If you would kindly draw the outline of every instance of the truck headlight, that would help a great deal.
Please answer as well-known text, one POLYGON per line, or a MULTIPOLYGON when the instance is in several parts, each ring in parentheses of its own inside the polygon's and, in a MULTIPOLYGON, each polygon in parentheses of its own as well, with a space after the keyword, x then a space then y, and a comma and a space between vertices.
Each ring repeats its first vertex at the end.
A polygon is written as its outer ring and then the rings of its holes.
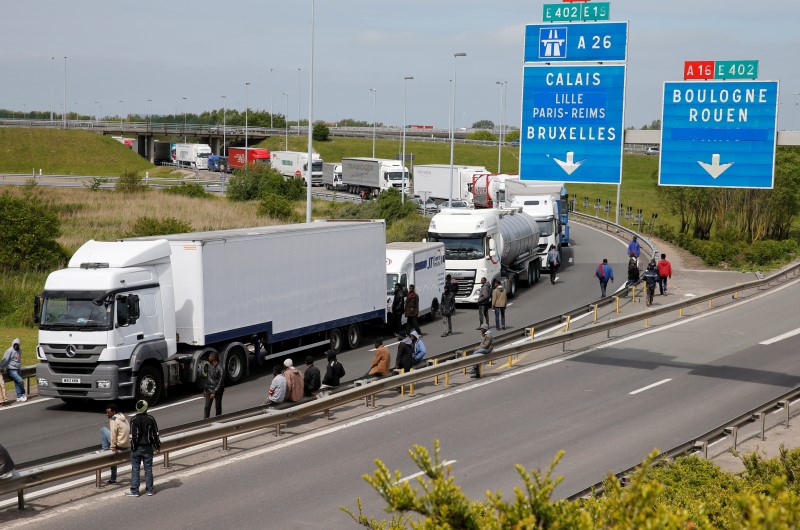
POLYGON ((37 378, 38 382, 38 386, 41 387, 48 387, 49 385, 49 383, 47 379, 45 378, 39 377, 37 378))
POLYGON ((110 389, 111 387, 111 381, 109 380, 98 380, 96 383, 97 388, 102 389, 110 389))
POLYGON ((37 346, 36 351, 36 355, 39 360, 46 360, 46 357, 43 349, 41 346, 37 346))

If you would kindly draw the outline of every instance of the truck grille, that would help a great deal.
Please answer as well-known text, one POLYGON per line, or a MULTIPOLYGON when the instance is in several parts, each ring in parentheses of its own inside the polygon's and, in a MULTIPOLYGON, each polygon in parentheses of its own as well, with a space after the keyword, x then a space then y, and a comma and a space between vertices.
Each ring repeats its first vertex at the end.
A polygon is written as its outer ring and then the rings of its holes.
POLYGON ((68 376, 71 375, 91 375, 94 371, 96 364, 85 364, 73 363, 65 364, 50 362, 49 365, 51 371, 56 374, 68 376))
POLYGON ((52 362, 75 363, 86 363, 97 362, 101 353, 107 347, 104 345, 87 345, 49 344, 40 344, 48 361, 52 362), (71 356, 68 352, 72 352, 71 356))

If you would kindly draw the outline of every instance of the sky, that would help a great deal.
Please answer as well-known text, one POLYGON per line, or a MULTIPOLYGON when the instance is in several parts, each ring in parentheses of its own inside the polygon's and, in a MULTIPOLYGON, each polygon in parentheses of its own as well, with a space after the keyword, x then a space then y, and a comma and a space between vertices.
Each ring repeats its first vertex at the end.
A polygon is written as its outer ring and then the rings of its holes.
MULTIPOLYGON (((311 0, 232 0, 228 1, 120 0, 8 0, 3 3, 3 30, 0 34, 0 107, 20 111, 63 109, 66 65, 66 99, 69 112, 106 116, 155 113, 197 113, 216 108, 249 108, 287 114, 290 120, 297 119, 299 100, 302 119, 308 118, 311 53, 311 0)), ((502 87, 495 82, 507 81, 505 123, 519 128, 525 24, 542 22, 542 0, 316 0, 314 6, 314 89, 313 120, 332 122, 346 118, 401 126, 405 107, 406 123, 448 128, 454 65, 456 69, 456 127, 467 127, 481 119, 500 122, 502 87), (468 55, 454 59, 454 52, 468 55)), ((799 118, 800 88, 800 7, 797 0, 611 0, 611 21, 629 21, 629 40, 625 126, 638 128, 661 117, 663 82, 681 80, 685 60, 759 60, 759 79, 780 81, 779 129, 791 129, 799 118)))

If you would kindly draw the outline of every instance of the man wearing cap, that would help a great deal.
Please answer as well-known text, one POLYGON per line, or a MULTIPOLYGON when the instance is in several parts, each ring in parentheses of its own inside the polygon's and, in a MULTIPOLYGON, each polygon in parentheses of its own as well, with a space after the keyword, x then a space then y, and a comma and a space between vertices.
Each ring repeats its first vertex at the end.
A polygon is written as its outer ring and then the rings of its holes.
POLYGON ((326 351, 326 355, 328 363, 326 369, 326 373, 321 384, 334 387, 339 386, 341 378, 345 376, 345 371, 342 363, 337 360, 337 356, 335 351, 329 349, 326 351))
MULTIPOLYGON (((476 354, 481 354, 486 355, 492 352, 493 346, 493 338, 492 333, 487 324, 481 324, 480 328, 479 328, 482 334, 482 339, 478 347, 474 352, 476 354)), ((470 377, 474 379, 477 379, 481 377, 480 372, 480 364, 474 365, 472 373, 470 377)))
POLYGON ((287 358, 284 362, 284 369, 283 374, 287 382, 287 390, 286 399, 287 401, 296 402, 302 399, 304 392, 304 384, 303 377, 299 370, 293 366, 293 362, 291 358, 287 358))
POLYGON ((413 360, 413 364, 416 365, 422 362, 427 352, 426 348, 418 333, 416 331, 412 331, 410 335, 412 338, 414 349, 413 360))
POLYGON ((143 461, 144 465, 146 492, 149 497, 155 495, 152 466, 154 449, 157 453, 160 449, 160 440, 156 419, 147 414, 148 404, 146 400, 139 400, 136 404, 137 413, 130 422, 131 444, 132 453, 131 458, 131 481, 130 490, 126 491, 125 495, 131 497, 139 497, 140 473, 140 467, 143 461))

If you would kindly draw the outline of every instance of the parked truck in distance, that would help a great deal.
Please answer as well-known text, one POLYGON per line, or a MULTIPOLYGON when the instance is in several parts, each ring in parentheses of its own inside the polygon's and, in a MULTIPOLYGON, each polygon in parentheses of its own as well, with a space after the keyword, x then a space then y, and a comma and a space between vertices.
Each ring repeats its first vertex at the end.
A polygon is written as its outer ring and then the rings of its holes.
POLYGON ((342 181, 342 164, 327 163, 323 163, 323 183, 326 189, 334 191, 344 191, 346 188, 342 181))
POLYGON ((224 173, 230 170, 227 156, 211 155, 208 160, 208 170, 211 171, 221 172, 224 173))
POLYGON ((263 148, 230 147, 227 151, 228 155, 228 165, 231 170, 238 169, 242 169, 246 166, 258 164, 268 164, 271 156, 269 149, 263 148))
POLYGON ((447 208, 435 215, 429 224, 428 241, 444 243, 447 273, 452 275, 458 284, 456 301, 460 303, 477 303, 481 280, 484 276, 489 283, 496 279, 507 278, 508 296, 514 298, 520 278, 529 286, 534 285, 540 278, 540 258, 538 254, 539 230, 537 223, 533 218, 515 209, 490 209, 476 210, 447 208))
POLYGON ((153 150, 154 158, 154 165, 170 164, 175 163, 175 143, 158 141, 155 141, 153 150))
POLYGON ((395 285, 399 283, 403 287, 404 296, 407 295, 409 285, 415 285, 415 291, 419 297, 419 316, 428 316, 433 321, 440 307, 440 297, 444 287, 446 273, 445 250, 444 244, 428 242, 394 242, 386 245, 386 271, 387 315, 391 313, 395 285))
POLYGON ((409 172, 398 160, 371 158, 342 158, 342 181, 348 192, 358 194, 363 191, 369 195, 376 196, 382 191, 393 188, 402 188, 404 176, 406 189, 410 189, 409 172))
MULTIPOLYGON (((451 167, 447 164, 415 165, 413 183, 414 195, 431 198, 437 201, 448 201, 451 197, 450 185, 451 181, 451 167)), ((489 174, 488 170, 482 166, 472 166, 458 165, 453 167, 452 184, 452 200, 466 200, 471 203, 471 193, 474 174, 489 174)))
MULTIPOLYGON (((306 181, 308 169, 308 152, 282 151, 273 151, 271 154, 271 161, 272 167, 282 174, 285 178, 302 178, 306 181)), ((312 186, 318 186, 322 185, 323 171, 323 161, 318 153, 313 153, 312 158, 311 176, 312 186)))
POLYGON ((542 230, 542 238, 545 239, 545 232, 547 241, 540 240, 540 247, 546 243, 547 247, 542 251, 547 252, 553 245, 560 251, 562 246, 569 246, 570 234, 568 199, 568 194, 564 183, 559 182, 507 179, 504 184, 506 204, 512 207, 521 207, 523 211, 534 217, 542 230))
POLYGON ((175 143, 175 161, 178 165, 196 168, 197 169, 208 169, 208 158, 212 153, 210 146, 206 144, 175 143))
POLYGON ((168 386, 183 384, 204 385, 209 354, 217 351, 229 385, 237 382, 249 372, 250 346, 265 345, 267 356, 279 356, 316 347, 329 347, 335 351, 359 346, 363 324, 385 322, 385 224, 381 221, 359 222, 324 222, 148 237, 108 242, 87 241, 72 257, 67 268, 50 273, 35 306, 35 319, 39 326, 37 377, 40 395, 72 400, 143 399, 154 405, 168 386))

